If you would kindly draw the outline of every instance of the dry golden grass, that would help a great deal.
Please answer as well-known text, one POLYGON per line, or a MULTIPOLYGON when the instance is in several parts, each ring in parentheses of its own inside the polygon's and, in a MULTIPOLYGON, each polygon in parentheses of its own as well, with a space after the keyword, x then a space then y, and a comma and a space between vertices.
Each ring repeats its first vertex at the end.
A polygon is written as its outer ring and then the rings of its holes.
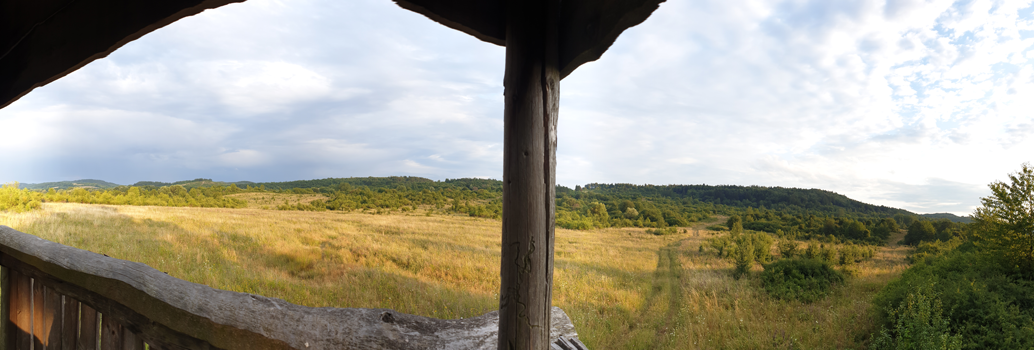
MULTIPOLYGON (((18 214, 0 213, 0 223, 60 243, 147 264, 176 277, 222 289, 265 295, 308 306, 391 308, 402 312, 442 318, 472 317, 498 308, 500 221, 459 216, 375 215, 356 213, 85 205, 52 203, 41 211, 18 214)), ((697 251, 708 235, 702 224, 685 235, 653 236, 640 229, 610 229, 590 231, 557 230, 553 304, 569 312, 583 341, 593 349, 746 349, 779 348, 828 349, 861 348, 875 324, 869 305, 873 294, 904 269, 904 248, 883 248, 874 260, 854 266, 855 276, 833 296, 810 305, 770 299, 761 289, 756 266, 754 275, 737 281, 731 277, 731 262, 697 251)))

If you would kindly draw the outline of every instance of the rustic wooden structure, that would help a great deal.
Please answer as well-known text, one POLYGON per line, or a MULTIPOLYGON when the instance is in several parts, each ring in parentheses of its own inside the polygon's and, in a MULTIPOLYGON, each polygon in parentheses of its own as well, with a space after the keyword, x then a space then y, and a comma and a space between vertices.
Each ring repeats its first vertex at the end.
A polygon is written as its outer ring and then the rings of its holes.
MULTIPOLYGON (((5 325, 0 331, 5 349, 144 349, 145 342, 152 349, 492 349, 497 347, 498 312, 493 312, 479 317, 455 320, 442 320, 398 313, 387 309, 314 308, 295 305, 279 299, 221 290, 177 279, 143 264, 116 259, 59 244, 0 226, 0 279, 2 286, 0 313, 5 325)), ((549 335, 556 349, 584 350, 568 317, 557 307, 550 313, 554 325, 549 335)))
MULTIPOLYGON (((549 345, 553 261, 556 129, 559 106, 559 82, 582 64, 598 59, 624 30, 645 20, 665 0, 393 0, 400 6, 490 43, 506 46, 504 128, 504 185, 499 336, 498 349, 546 349, 549 345)), ((0 0, 0 109, 37 87, 59 78, 143 35, 183 17, 240 0, 165 0, 158 2, 127 0, 68 0, 34 1, 0 0)))

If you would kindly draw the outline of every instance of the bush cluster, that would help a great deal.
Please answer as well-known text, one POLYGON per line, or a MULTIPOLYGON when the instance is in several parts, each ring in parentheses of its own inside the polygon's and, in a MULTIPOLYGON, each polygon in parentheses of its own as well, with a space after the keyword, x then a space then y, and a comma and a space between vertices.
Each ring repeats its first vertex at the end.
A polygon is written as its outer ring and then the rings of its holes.
POLYGON ((814 259, 781 259, 773 263, 765 265, 761 277, 762 282, 766 291, 769 295, 778 299, 791 300, 796 300, 808 303, 818 300, 828 295, 835 285, 845 282, 845 276, 840 272, 834 269, 826 262, 814 259))
POLYGON ((37 192, 24 189, 20 190, 17 182, 0 186, 0 211, 23 212, 42 208, 41 198, 43 196, 37 192))

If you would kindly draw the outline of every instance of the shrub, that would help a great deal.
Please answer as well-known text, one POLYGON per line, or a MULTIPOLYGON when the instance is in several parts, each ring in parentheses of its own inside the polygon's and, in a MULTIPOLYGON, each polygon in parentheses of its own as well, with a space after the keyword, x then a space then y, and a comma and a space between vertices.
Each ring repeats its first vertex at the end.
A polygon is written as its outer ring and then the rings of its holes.
POLYGON ((808 303, 821 299, 830 293, 833 286, 844 282, 845 276, 831 267, 828 263, 813 259, 781 259, 773 263, 764 265, 764 270, 761 275, 762 282, 767 293, 773 297, 786 300, 797 300, 808 303))
POLYGON ((820 250, 819 256, 821 260, 827 263, 834 263, 837 253, 832 247, 828 247, 822 246, 820 250))
POLYGON ((809 259, 820 259, 821 257, 820 245, 817 241, 813 240, 809 242, 809 243, 804 253, 804 258, 809 259))
POLYGON ((735 268, 733 276, 737 280, 748 273, 754 262, 756 257, 755 254, 755 250, 752 244, 748 240, 737 245, 734 255, 734 260, 735 268))
POLYGON ((668 227, 666 228, 649 229, 645 232, 655 235, 668 235, 677 234, 679 230, 675 227, 668 227))
POLYGON ((0 211, 24 212, 42 208, 41 198, 43 194, 26 189, 19 189, 17 182, 0 186, 0 211))
POLYGON ((889 330, 885 327, 881 328, 880 334, 874 340, 869 349, 876 350, 933 349, 953 350, 962 348, 962 339, 960 335, 954 335, 950 332, 948 319, 944 317, 940 300, 928 296, 921 292, 909 293, 907 297, 898 307, 888 311, 893 328, 889 330))
POLYGON ((792 258, 797 254, 799 246, 795 240, 789 239, 784 239, 779 242, 778 246, 780 257, 788 259, 792 258))
POLYGON ((1034 349, 1034 282, 1013 271, 1007 262, 976 250, 972 243, 964 243, 956 249, 939 256, 928 257, 904 272, 900 278, 888 284, 873 300, 874 306, 885 328, 894 329, 896 320, 890 311, 907 301, 909 294, 921 292, 927 295, 937 295, 943 304, 945 315, 956 333, 962 336, 962 349, 1034 349))

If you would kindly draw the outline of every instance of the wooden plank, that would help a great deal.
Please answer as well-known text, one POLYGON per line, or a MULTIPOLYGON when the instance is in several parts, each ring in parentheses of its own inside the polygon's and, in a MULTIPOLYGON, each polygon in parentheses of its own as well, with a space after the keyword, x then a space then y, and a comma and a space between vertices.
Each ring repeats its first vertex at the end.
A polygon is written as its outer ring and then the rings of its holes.
POLYGON ((11 328, 10 315, 10 280, 10 270, 5 266, 0 266, 0 320, 3 320, 0 326, 0 345, 3 345, 4 349, 13 349, 13 344, 8 341, 11 337, 9 328, 11 328))
POLYGON ((483 41, 499 45, 505 45, 506 37, 506 26, 505 1, 499 0, 393 0, 401 7, 419 13, 441 24, 473 36, 483 41))
POLYGON ((61 344, 61 350, 75 350, 78 336, 79 320, 79 302, 76 300, 68 296, 62 296, 62 326, 61 335, 62 339, 61 344))
POLYGON ((560 1, 555 0, 508 1, 505 79, 503 206, 499 337, 498 349, 527 349, 544 350, 549 348, 555 200, 555 155, 560 76, 557 55, 557 32, 560 1))
POLYGON ((559 65, 561 79, 566 77, 582 64, 599 59, 603 54, 616 40, 623 31, 646 20, 665 0, 563 0, 561 7, 559 37, 559 65))
POLYGON ((32 335, 33 349, 45 349, 44 342, 46 338, 45 311, 45 307, 44 286, 36 280, 34 278, 31 283, 32 303, 32 335))
POLYGON ((144 350, 144 345, 143 338, 132 332, 129 329, 123 328, 122 337, 122 345, 121 350, 144 350))
POLYGON ((43 320, 42 327, 36 331, 39 335, 39 339, 44 342, 44 349, 51 350, 60 350, 62 343, 61 331, 62 323, 62 302, 61 295, 51 288, 44 286, 43 291, 44 300, 42 316, 43 320))
POLYGON ((83 303, 80 303, 80 325, 78 333, 77 350, 96 350, 98 345, 98 313, 91 307, 83 303))
POLYGON ((10 308, 8 328, 11 337, 8 339, 9 349, 29 349, 32 343, 31 294, 31 278, 14 270, 10 270, 10 308))
MULTIPOLYGON (((582 64, 599 59, 623 31, 646 20, 665 0, 565 0, 560 3, 560 16, 558 20, 558 65, 561 79, 566 77, 582 64)), ((506 28, 508 20, 505 1, 497 0, 393 0, 401 7, 424 15, 433 20, 446 26, 474 36, 481 40, 498 45, 508 45, 506 28)), ((535 26, 540 22, 528 22, 535 26)))
POLYGON ((100 315, 101 321, 101 329, 100 350, 118 350, 122 349, 123 331, 121 324, 114 317, 103 314, 100 315))

